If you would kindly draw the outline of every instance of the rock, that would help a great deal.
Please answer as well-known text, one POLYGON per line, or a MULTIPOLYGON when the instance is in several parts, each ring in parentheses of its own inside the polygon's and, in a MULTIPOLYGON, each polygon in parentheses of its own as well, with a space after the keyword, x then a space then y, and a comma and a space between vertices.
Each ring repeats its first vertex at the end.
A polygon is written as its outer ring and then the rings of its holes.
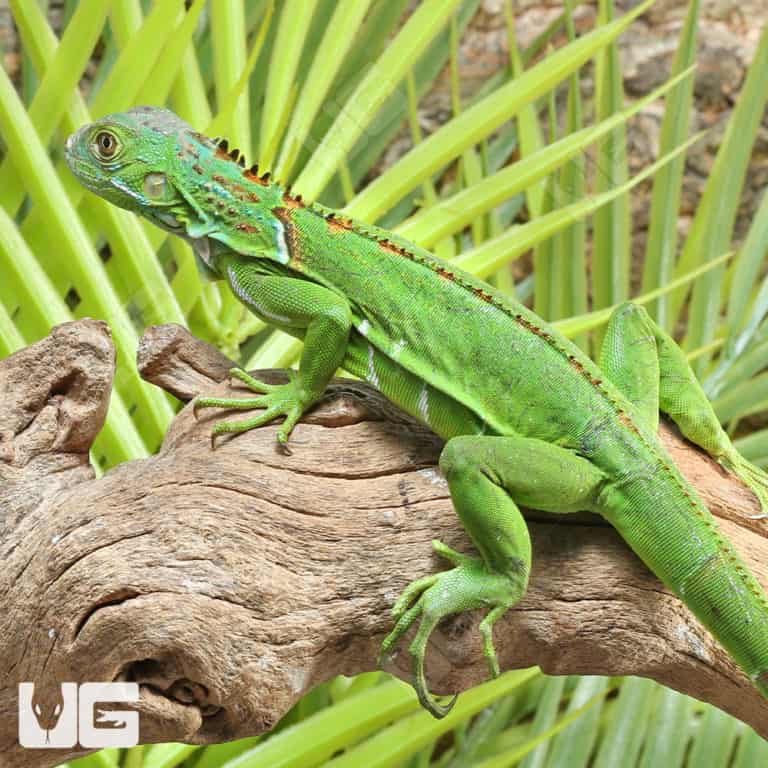
POLYGON ((702 41, 698 53, 695 86, 695 93, 698 105, 703 109, 713 108, 719 110, 728 109, 737 95, 743 81, 746 69, 742 48, 739 38, 721 24, 713 24, 702 41))

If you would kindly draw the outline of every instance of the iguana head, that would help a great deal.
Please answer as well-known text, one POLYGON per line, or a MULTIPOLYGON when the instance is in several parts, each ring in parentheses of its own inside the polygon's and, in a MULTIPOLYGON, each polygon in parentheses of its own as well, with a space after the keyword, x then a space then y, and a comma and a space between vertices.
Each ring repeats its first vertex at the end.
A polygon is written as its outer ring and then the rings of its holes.
POLYGON ((169 110, 144 106, 107 116, 83 127, 67 139, 65 152, 68 166, 84 186, 113 204, 142 215, 165 230, 184 237, 193 244, 202 271, 209 276, 219 276, 218 254, 226 251, 286 263, 288 258, 282 226, 272 209, 282 204, 282 188, 268 182, 269 175, 255 176, 252 169, 244 168, 234 150, 228 154, 220 144, 199 133, 169 110))
POLYGON ((179 191, 172 177, 173 157, 184 134, 193 134, 192 128, 169 110, 150 107, 140 107, 121 113, 110 115, 83 127, 67 139, 65 152, 67 164, 83 185, 100 196, 121 207, 142 214, 160 226, 171 231, 181 230, 184 222, 194 219, 195 212, 179 191))

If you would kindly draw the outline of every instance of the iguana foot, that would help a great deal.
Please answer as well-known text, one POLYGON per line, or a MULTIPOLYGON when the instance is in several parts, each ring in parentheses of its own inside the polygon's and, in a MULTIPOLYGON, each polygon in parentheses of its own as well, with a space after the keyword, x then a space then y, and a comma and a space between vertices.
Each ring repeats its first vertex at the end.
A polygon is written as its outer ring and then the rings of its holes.
POLYGON ((243 421, 223 421, 215 424, 211 433, 212 448, 217 436, 228 433, 241 433, 266 424, 281 416, 285 416, 285 420, 278 431, 277 439, 280 444, 285 446, 294 427, 304 412, 311 404, 303 394, 296 372, 289 370, 289 380, 286 384, 272 385, 255 379, 242 369, 232 368, 229 375, 238 379, 261 396, 250 398, 214 398, 210 397, 198 398, 194 401, 193 411, 196 419, 201 408, 215 408, 245 410, 264 409, 260 414, 243 421))
POLYGON ((480 630, 483 637, 483 649, 493 678, 499 675, 499 667, 492 636, 492 626, 518 598, 520 590, 508 576, 491 571, 481 559, 456 552, 439 541, 432 541, 435 551, 456 565, 453 569, 417 580, 408 586, 392 609, 395 626, 382 643, 380 661, 381 665, 390 657, 396 645, 414 623, 420 618, 418 628, 409 648, 413 661, 413 684, 422 705, 435 717, 445 717, 454 705, 457 695, 447 704, 441 704, 429 691, 426 680, 424 662, 429 636, 441 620, 448 615, 485 607, 492 608, 480 624, 480 630))
POLYGON ((768 518, 768 474, 750 462, 734 450, 733 455, 719 461, 725 468, 744 482, 753 492, 758 499, 761 507, 761 513, 749 516, 752 519, 763 519, 768 518))

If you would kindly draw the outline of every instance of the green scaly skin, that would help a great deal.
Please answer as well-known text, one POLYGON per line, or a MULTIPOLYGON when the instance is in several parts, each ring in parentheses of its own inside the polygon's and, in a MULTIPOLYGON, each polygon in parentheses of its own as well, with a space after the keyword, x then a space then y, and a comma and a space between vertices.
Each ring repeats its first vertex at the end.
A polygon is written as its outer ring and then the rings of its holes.
POLYGON ((339 366, 374 384, 385 396, 447 440, 440 461, 456 509, 479 555, 458 554, 438 541, 433 546, 454 567, 411 584, 394 606, 395 627, 381 645, 386 658, 414 623, 417 627, 409 648, 414 664, 414 685, 423 704, 437 717, 449 711, 427 689, 423 663, 430 633, 444 616, 477 608, 489 609, 479 628, 492 675, 499 671, 492 638, 492 626, 525 592, 531 565, 531 540, 517 504, 552 512, 595 511, 611 522, 645 563, 682 599, 768 697, 768 602, 759 584, 721 534, 711 514, 674 465, 656 437, 660 411, 673 419, 685 435, 745 482, 768 510, 768 477, 735 452, 678 347, 639 307, 627 303, 612 315, 599 366, 524 306, 392 233, 344 217, 317 204, 307 205, 238 159, 166 110, 144 107, 105 118, 78 131, 67 142, 67 162, 83 184, 97 194, 190 241, 206 274, 226 280, 240 300, 261 319, 305 340, 299 368, 286 385, 267 385, 236 369, 232 373, 256 393, 251 399, 197 399, 196 408, 255 408, 257 414, 243 422, 220 422, 213 435, 245 431, 284 416, 276 438, 284 444, 303 413, 319 398, 339 366))

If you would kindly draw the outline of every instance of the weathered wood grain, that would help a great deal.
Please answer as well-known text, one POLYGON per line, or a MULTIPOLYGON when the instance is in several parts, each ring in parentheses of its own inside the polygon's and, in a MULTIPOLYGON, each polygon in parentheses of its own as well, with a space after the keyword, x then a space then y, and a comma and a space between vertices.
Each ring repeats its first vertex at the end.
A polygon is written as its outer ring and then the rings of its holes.
MULTIPOLYGON (((189 406, 176 417, 158 456, 122 465, 95 480, 86 453, 103 421, 113 380, 114 354, 106 325, 93 320, 57 327, 48 338, 0 363, 0 766, 51 766, 71 756, 63 752, 23 750, 16 743, 18 682, 35 681, 41 696, 52 701, 60 681, 135 680, 141 684, 141 737, 143 742, 186 741, 200 744, 242 737, 268 730, 308 687, 335 675, 373 669, 394 599, 411 580, 445 566, 431 554, 430 540, 437 537, 459 549, 470 549, 436 466, 441 441, 394 409, 365 384, 338 380, 321 406, 295 430, 290 456, 276 447, 273 426, 220 440, 212 452, 208 433, 217 413, 196 421, 189 406)), ((502 669, 538 664, 547 672, 646 676, 724 708, 768 737, 768 706, 697 621, 644 567, 611 529, 593 516, 530 514, 535 565, 527 597, 498 624, 495 632, 502 669)), ((759 578, 766 584, 767 522, 747 519, 758 510, 750 492, 665 426, 661 438, 759 578)), ((187 400, 200 390, 224 395, 229 361, 176 326, 149 329, 139 352, 142 375, 187 400)), ((459 691, 484 679, 487 673, 480 649, 479 614, 446 621, 431 643, 427 666, 432 687, 439 692, 459 691)), ((406 678, 410 666, 403 650, 390 671, 406 678)))

